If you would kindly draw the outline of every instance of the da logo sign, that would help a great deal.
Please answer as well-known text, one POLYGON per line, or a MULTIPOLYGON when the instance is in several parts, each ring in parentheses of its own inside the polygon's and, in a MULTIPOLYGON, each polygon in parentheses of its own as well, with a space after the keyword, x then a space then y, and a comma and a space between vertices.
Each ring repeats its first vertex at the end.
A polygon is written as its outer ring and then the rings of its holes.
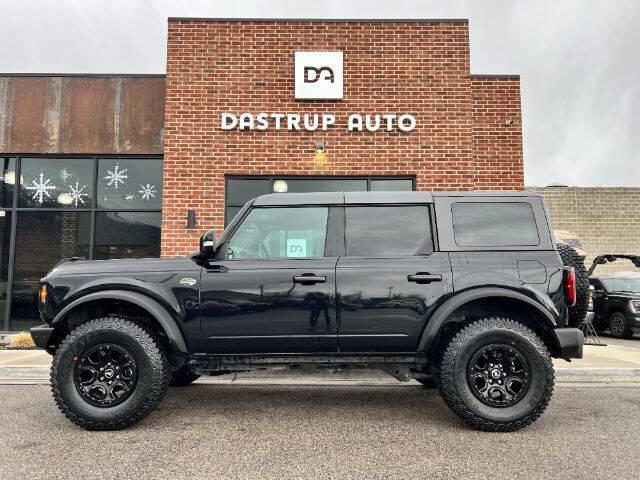
POLYGON ((343 99, 343 52, 295 52, 295 99, 343 99))

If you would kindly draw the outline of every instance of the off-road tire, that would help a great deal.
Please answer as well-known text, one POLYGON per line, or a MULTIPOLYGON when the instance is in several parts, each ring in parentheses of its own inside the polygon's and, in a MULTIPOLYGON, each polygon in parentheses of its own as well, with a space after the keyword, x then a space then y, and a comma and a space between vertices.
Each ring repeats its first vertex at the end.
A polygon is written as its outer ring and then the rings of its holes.
POLYGON ((619 311, 614 311, 610 316, 608 322, 609 327, 609 331, 612 336, 616 338, 620 338, 627 339, 632 338, 633 334, 628 322, 624 313, 619 311), (614 326, 614 321, 616 323, 614 326))
POLYGON ((174 370, 171 374, 170 386, 187 386, 191 384, 199 378, 200 378, 200 375, 193 373, 190 368, 186 365, 181 365, 178 369, 174 370))
POLYGON ((574 327, 578 327, 585 319, 587 312, 589 297, 589 277, 583 261, 575 249, 566 244, 558 243, 557 246, 563 265, 574 268, 576 281, 576 305, 568 307, 569 319, 569 326, 574 327))
POLYGON ((449 342, 441 359, 439 388, 441 395, 451 410, 472 427, 485 431, 512 431, 529 425, 539 418, 546 408, 552 396, 554 387, 554 369, 549 353, 543 341, 530 329, 522 324, 508 318, 486 318, 474 322, 460 330, 449 342), (508 345, 516 349, 528 362, 530 369, 529 387, 518 402, 509 406, 490 406, 480 400, 472 391, 467 375, 470 362, 473 356, 485 346, 498 343, 508 345))
POLYGON ((170 378, 170 367, 165 350, 157 336, 125 318, 106 317, 93 320, 83 324, 68 334, 61 343, 53 359, 50 376, 52 393, 57 406, 66 417, 77 425, 88 430, 115 430, 127 427, 139 421, 157 407, 166 393, 170 378), (137 381, 131 392, 124 401, 110 407, 94 406, 83 398, 77 390, 74 380, 75 362, 81 354, 92 347, 106 342, 119 346, 127 350, 135 361, 137 368, 137 381))

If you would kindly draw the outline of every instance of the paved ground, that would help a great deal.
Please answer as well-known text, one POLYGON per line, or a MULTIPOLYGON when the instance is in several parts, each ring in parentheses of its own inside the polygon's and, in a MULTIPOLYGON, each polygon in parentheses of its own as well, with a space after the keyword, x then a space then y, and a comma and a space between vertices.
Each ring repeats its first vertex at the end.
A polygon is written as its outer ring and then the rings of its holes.
MULTIPOLYGON (((585 346, 584 358, 570 362, 556 359, 554 362, 558 379, 563 382, 640 382, 640 340, 636 345, 636 340, 619 340, 606 338, 607 346, 585 346)), ((0 384, 31 383, 48 383, 51 357, 42 350, 22 351, 0 350, 0 384)), ((230 376, 216 377, 208 381, 212 383, 229 384, 229 382, 260 383, 279 383, 334 384, 354 380, 360 383, 388 384, 395 385, 395 380, 385 374, 378 372, 359 372, 355 375, 306 375, 301 379, 299 374, 278 372, 268 375, 260 372, 256 375, 252 373, 243 373, 234 378, 230 376)))
POLYGON ((191 387, 171 390, 158 411, 133 428, 119 432, 86 432, 70 424, 55 408, 47 385, 0 386, 0 454, 3 478, 28 479, 52 478, 149 479, 210 478, 283 479, 322 478, 348 479, 417 478, 509 478, 636 479, 640 470, 640 388, 584 387, 559 387, 546 415, 531 427, 511 434, 489 434, 470 430, 447 409, 435 392, 420 387, 364 386, 229 386, 198 384, 191 387))

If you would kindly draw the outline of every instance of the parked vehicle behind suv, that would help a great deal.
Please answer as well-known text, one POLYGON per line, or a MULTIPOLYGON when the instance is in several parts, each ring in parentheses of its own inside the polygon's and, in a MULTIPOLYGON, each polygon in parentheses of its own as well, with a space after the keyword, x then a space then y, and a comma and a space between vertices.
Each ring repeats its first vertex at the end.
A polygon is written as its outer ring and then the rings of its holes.
POLYGON ((626 272, 604 273, 593 275, 597 266, 623 259, 630 260, 634 266, 640 268, 640 256, 636 255, 614 254, 605 254, 595 258, 589 272, 592 276, 589 279, 592 291, 591 308, 593 312, 592 323, 597 331, 602 331, 608 328, 612 336, 618 338, 631 338, 634 333, 640 333, 640 272, 626 272))
POLYGON ((63 262, 45 276, 40 291, 40 312, 45 325, 31 329, 35 343, 53 355, 51 382, 54 399, 64 414, 76 424, 89 429, 119 429, 140 420, 159 404, 169 384, 189 384, 203 374, 216 375, 248 370, 299 366, 380 368, 402 381, 436 382, 445 401, 454 412, 471 425, 482 430, 513 430, 534 422, 546 408, 555 386, 551 357, 582 358, 582 332, 567 326, 569 305, 575 303, 575 279, 572 268, 563 267, 548 222, 542 197, 528 193, 430 193, 424 192, 348 193, 270 194, 247 202, 217 241, 211 231, 201 238, 199 251, 187 258, 63 262))

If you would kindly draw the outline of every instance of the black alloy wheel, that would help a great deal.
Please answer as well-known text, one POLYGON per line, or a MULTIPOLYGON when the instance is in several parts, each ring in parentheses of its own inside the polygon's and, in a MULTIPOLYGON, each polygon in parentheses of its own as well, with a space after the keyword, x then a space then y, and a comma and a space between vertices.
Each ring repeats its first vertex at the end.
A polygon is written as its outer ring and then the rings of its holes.
POLYGON ((471 359, 468 368, 468 380, 472 391, 479 400, 488 405, 496 407, 506 407, 516 404, 526 393, 529 386, 530 371, 528 363, 523 355, 515 348, 509 345, 501 344, 492 344, 483 347, 477 351, 471 359))
POLYGON ((141 420, 159 405, 167 390, 171 374, 168 352, 156 332, 137 323, 133 319, 117 317, 104 317, 88 321, 75 328, 62 340, 54 355, 51 368, 51 388, 54 399, 62 413, 76 425, 89 430, 115 430, 127 427, 141 420))
POLYGON ((137 367, 133 356, 123 347, 115 344, 101 343, 92 347, 73 358, 75 364, 74 375, 75 386, 79 394, 89 403, 98 407, 112 407, 127 399, 135 387, 137 380, 137 367))
POLYGON ((609 329, 612 336, 618 338, 632 338, 632 332, 628 324, 624 313, 620 312, 614 312, 609 319, 609 329))
POLYGON ((441 395, 453 412, 474 428, 486 431, 512 431, 531 424, 538 419, 547 407, 554 389, 554 370, 550 355, 543 340, 532 329, 513 319, 501 317, 487 317, 468 324, 459 330, 449 341, 442 354, 439 369, 439 389, 441 395))

